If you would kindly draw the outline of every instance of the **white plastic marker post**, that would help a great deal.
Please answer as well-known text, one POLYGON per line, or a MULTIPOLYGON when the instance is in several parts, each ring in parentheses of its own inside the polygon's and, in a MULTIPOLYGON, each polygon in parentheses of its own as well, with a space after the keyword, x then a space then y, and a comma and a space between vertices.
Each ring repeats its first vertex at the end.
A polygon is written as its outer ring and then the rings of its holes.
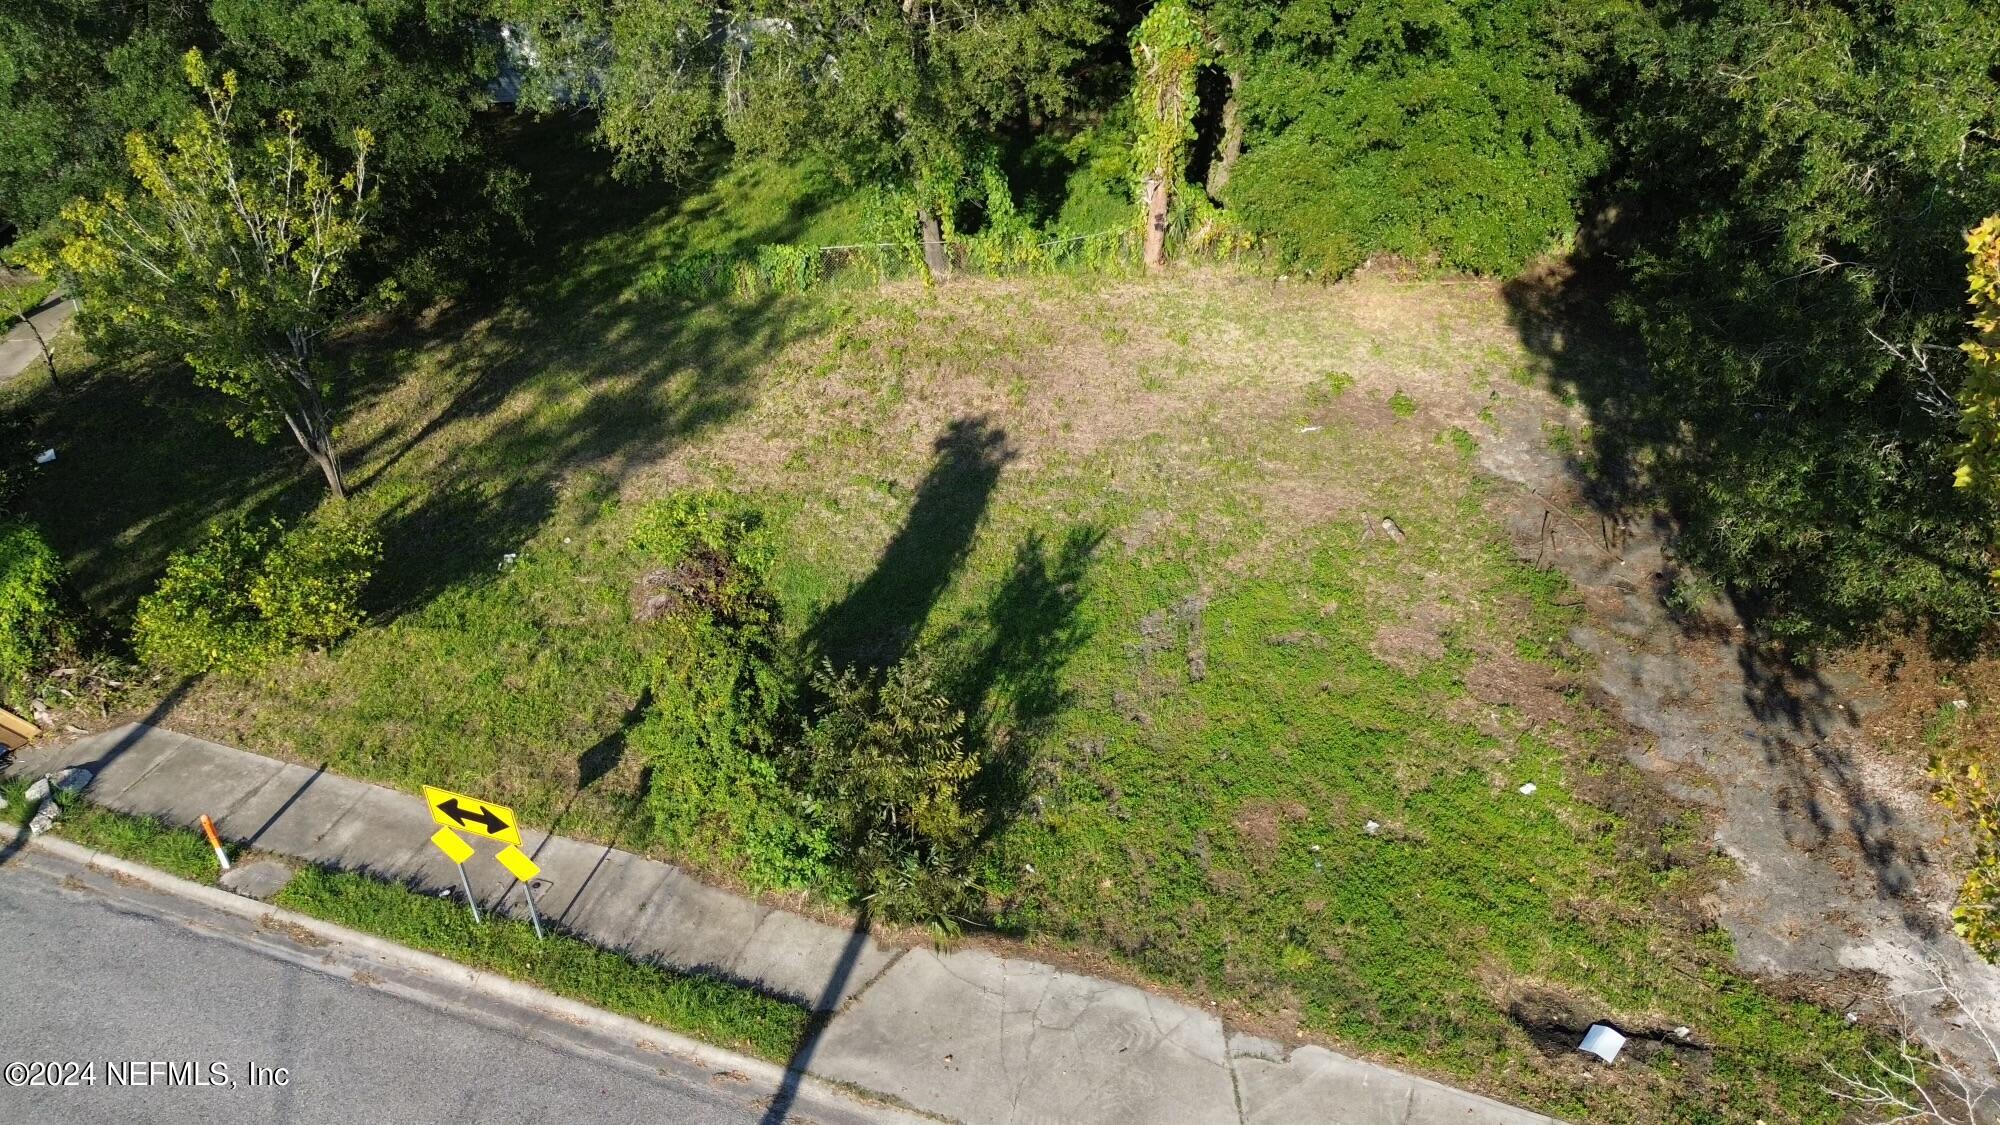
POLYGON ((448 827, 441 827, 429 840, 448 856, 457 868, 466 900, 476 924, 483 921, 464 869, 464 861, 475 854, 473 848, 448 827))
POLYGON ((199 817, 200 825, 217 858, 221 870, 226 871, 230 870, 231 865, 212 821, 208 815, 204 814, 199 817))
POLYGON ((510 845, 498 852, 497 860, 512 873, 521 884, 538 940, 542 940, 544 935, 532 891, 532 881, 539 873, 540 867, 516 846, 510 845))

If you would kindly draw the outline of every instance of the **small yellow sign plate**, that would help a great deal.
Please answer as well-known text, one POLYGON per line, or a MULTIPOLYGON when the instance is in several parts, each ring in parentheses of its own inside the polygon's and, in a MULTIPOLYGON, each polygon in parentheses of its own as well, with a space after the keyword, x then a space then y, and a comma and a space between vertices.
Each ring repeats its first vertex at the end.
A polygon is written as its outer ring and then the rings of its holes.
POLYGON ((510 845, 499 852, 496 857, 499 862, 520 881, 524 883, 532 882, 539 874, 541 869, 534 861, 517 847, 510 845))
POLYGON ((430 837, 431 842, 441 850, 454 864, 461 865, 475 854, 474 849, 450 828, 443 827, 430 837))
POLYGON ((517 846, 521 841, 518 829, 518 818, 512 809, 463 794, 424 785, 423 792, 433 818, 437 823, 450 829, 460 829, 517 846))

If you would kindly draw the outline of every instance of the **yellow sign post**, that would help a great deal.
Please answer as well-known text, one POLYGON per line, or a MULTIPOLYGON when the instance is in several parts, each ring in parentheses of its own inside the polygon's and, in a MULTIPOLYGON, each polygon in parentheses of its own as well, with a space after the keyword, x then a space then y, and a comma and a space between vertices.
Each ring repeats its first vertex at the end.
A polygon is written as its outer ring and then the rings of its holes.
POLYGON ((433 819, 446 828, 462 830, 517 846, 521 841, 518 829, 518 817, 512 809, 463 794, 424 785, 423 791, 433 819))
POLYGON ((522 887, 538 940, 543 938, 538 909, 534 901, 532 883, 540 872, 539 866, 516 846, 510 845, 497 854, 496 859, 514 875, 522 887))
POLYGON ((464 862, 475 854, 474 849, 449 827, 442 827, 429 838, 454 864, 460 877, 466 900, 476 923, 482 921, 478 907, 470 887, 469 880, 464 870, 464 862))

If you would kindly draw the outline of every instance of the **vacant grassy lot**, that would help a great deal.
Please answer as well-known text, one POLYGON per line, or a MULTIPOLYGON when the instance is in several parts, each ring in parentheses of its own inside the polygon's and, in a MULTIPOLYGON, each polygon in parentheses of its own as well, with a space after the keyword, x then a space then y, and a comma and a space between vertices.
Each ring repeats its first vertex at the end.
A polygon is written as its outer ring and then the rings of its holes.
MULTIPOLYGON (((758 238, 832 239, 841 229, 799 180, 649 211, 630 200, 602 234, 552 232, 506 303, 353 341, 363 377, 343 433, 360 509, 379 521, 388 547, 369 628, 330 654, 303 657, 256 677, 191 684, 169 720, 241 744, 399 785, 447 784, 518 805, 533 824, 644 848, 647 827, 634 812, 644 770, 621 741, 638 714, 626 528, 637 502, 683 487, 728 488, 755 497, 781 532, 781 590, 800 644, 837 661, 887 662, 918 644, 942 655, 1007 795, 985 873, 992 928, 1215 999, 1241 1024, 1417 1065, 1559 1114, 1590 1120, 1833 1120, 1820 1062, 1851 1057, 1859 1037, 1836 1014, 1775 998, 1730 972, 1728 942, 1704 917, 1701 894, 1720 873, 1699 823, 1627 771, 1608 723, 1577 692, 1563 634, 1579 610, 1560 580, 1514 560, 1489 511, 1493 488, 1473 465, 1482 446, 1525 431, 1558 442, 1578 420, 1536 388, 1493 286, 1367 278, 1333 288, 1242 278, 963 280, 936 292, 911 282, 687 306, 650 297, 635 281, 665 257, 747 228, 758 238), (1643 1037, 1616 1071, 1583 1066, 1562 1023, 1577 1016, 1614 1020, 1643 1037)), ((95 605, 118 614, 204 519, 232 510, 296 511, 317 497, 294 452, 234 444, 170 376, 102 368, 67 400, 30 389, 12 405, 64 451, 28 495, 95 605)), ((728 882, 736 856, 673 857, 728 882)))

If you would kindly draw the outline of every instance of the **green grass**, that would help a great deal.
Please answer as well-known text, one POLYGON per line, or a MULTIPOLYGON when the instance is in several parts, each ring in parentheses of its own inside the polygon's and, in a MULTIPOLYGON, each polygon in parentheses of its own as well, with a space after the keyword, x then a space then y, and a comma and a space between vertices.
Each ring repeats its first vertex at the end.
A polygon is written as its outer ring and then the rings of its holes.
POLYGON ((6 802, 6 808, 0 808, 0 824, 15 825, 23 824, 33 816, 34 810, 25 799, 23 795, 31 779, 0 779, 0 798, 6 802))
MULTIPOLYGON (((1834 1013, 1769 996, 1739 974, 1699 904, 1720 874, 1699 821, 1624 764, 1616 731, 1581 698, 1564 635, 1582 611, 1561 578, 1514 561, 1467 443, 1536 430, 1547 403, 1537 391, 1467 369, 1527 371, 1503 311, 1467 289, 1370 281, 1324 290, 1205 274, 1138 283, 1069 277, 829 290, 686 307, 632 293, 632 280, 677 252, 842 236, 858 219, 796 171, 660 199, 619 195, 589 230, 552 226, 513 298, 417 331, 353 341, 365 372, 343 426, 360 511, 380 526, 388 548, 368 627, 335 650, 192 686, 169 723, 391 785, 444 784, 516 805, 533 826, 659 854, 637 802, 646 766, 625 745, 648 641, 625 607, 640 562, 624 544, 634 506, 679 487, 732 488, 765 509, 783 546, 774 577, 800 647, 844 661, 894 655, 913 637, 946 661, 987 767, 986 924, 1030 941, 1073 946, 1218 1001, 1243 1025, 1377 1054, 1580 1120, 1834 1120, 1819 1063, 1850 1058, 1861 1038, 1834 1013), (1595 1078, 1513 1015, 1550 996, 1633 1027, 1688 1025, 1712 1051, 1663 1055, 1595 1078), (1382 425, 1421 404, 1436 426, 1382 425)), ((115 615, 210 514, 310 503, 315 487, 295 454, 235 443, 175 381, 136 370, 81 371, 69 399, 17 391, 12 408, 90 459, 66 457, 32 480, 27 498, 94 604, 115 615)), ((669 857, 724 883, 740 883, 744 856, 726 851, 669 857)), ((578 171, 579 200, 604 186, 578 171)))
POLYGON ((93 849, 103 851, 197 882, 212 882, 219 872, 216 857, 199 830, 179 828, 150 817, 141 817, 119 813, 69 797, 58 799, 63 809, 54 830, 58 836, 93 849))
POLYGON ((776 1062, 785 1062, 805 1034, 809 1017, 804 1008, 732 984, 640 962, 557 933, 538 941, 529 923, 490 915, 483 924, 473 924, 462 906, 353 873, 306 867, 273 899, 275 904, 492 972, 533 983, 552 992, 776 1062))
MULTIPOLYGON (((787 1059, 805 1034, 809 1017, 803 1006, 766 996, 744 987, 635 960, 559 933, 538 940, 530 923, 492 915, 475 925, 462 905, 359 874, 306 865, 274 899, 274 905, 377 936, 710 1042, 779 1062, 787 1059)), ((199 832, 68 800, 55 832, 63 838, 195 881, 211 883, 218 873, 213 853, 199 832)), ((232 859, 245 858, 232 846, 232 859)))

